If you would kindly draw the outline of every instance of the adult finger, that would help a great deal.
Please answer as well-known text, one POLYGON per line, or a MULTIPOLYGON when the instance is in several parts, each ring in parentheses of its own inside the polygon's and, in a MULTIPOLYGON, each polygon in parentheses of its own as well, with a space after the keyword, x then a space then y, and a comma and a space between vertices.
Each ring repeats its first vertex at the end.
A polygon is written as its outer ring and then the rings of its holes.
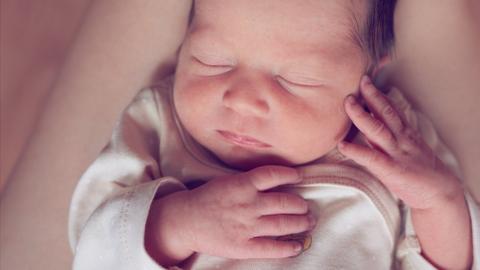
POLYGON ((260 167, 259 167, 245 173, 257 190, 262 191, 270 189, 279 186, 287 184, 293 184, 301 182, 302 180, 299 173, 296 169, 288 167, 282 166, 269 165, 260 167))
POLYGON ((261 193, 257 200, 256 205, 258 212, 260 216, 266 215, 281 214, 304 214, 308 212, 308 204, 306 200, 302 197, 296 194, 292 194, 284 192, 268 192, 264 193, 261 193))

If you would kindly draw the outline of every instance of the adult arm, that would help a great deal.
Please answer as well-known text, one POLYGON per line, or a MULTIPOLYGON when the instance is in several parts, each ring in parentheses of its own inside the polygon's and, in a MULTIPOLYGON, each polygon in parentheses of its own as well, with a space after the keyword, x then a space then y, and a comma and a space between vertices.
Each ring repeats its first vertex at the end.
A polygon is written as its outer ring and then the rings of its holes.
POLYGON ((68 248, 67 233, 67 215, 70 199, 75 183, 87 166, 91 163, 108 140, 115 121, 120 113, 140 88, 147 84, 156 76, 163 76, 167 71, 184 36, 191 0, 171 0, 157 1, 151 0, 127 1, 101 0, 93 2, 77 35, 57 81, 49 96, 36 128, 11 177, 1 200, 0 225, 0 249, 3 267, 7 269, 66 269, 70 267, 72 257, 68 248))
POLYGON ((33 129, 46 97, 65 57, 68 48, 79 26, 91 0, 78 0, 64 5, 64 0, 47 0, 43 1, 27 0, 23 1, 11 0, 1 0, 0 7, 0 126, 0 194, 2 191, 7 179, 27 140, 33 129))
POLYGON ((393 68, 395 84, 399 86, 413 103, 428 115, 449 147, 453 150, 460 162, 463 174, 463 181, 476 199, 480 202, 480 185, 478 181, 480 170, 478 163, 480 159, 480 147, 476 147, 480 131, 480 125, 476 124, 475 119, 480 119, 478 76, 480 72, 480 9, 480 1, 472 0, 451 1, 447 0, 398 0, 395 17, 396 45, 397 60, 393 68))
MULTIPOLYGON (((450 146, 457 156, 463 172, 463 181, 476 199, 480 200, 480 185, 478 181, 480 152, 477 141, 480 134, 480 126, 473 124, 480 116, 478 78, 480 70, 480 2, 471 0, 457 1, 399 0, 396 13, 397 58, 396 69, 396 82, 414 104, 421 108, 432 120, 445 142, 450 146)), ((424 254, 430 257, 453 250, 451 245, 438 245, 445 237, 438 237, 449 230, 447 222, 460 213, 452 207, 441 213, 415 213, 412 217, 424 254), (432 226, 439 223, 444 226, 432 226), (447 217, 448 212, 452 213, 447 217)), ((478 252, 478 237, 473 232, 474 252, 478 252)), ((447 236, 453 237, 449 231, 447 236)), ((470 208, 470 218, 472 218, 472 213, 470 208)), ((472 226, 465 226, 466 229, 472 226)))

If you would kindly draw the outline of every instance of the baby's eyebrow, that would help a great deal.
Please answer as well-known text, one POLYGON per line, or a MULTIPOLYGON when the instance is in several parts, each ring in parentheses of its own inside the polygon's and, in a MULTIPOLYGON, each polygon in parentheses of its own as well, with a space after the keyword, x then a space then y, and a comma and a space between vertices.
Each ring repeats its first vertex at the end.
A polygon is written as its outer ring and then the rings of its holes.
POLYGON ((355 46, 362 50, 364 49, 363 39, 361 34, 360 31, 360 27, 358 23, 358 20, 355 19, 355 22, 351 30, 348 35, 348 41, 352 43, 355 46))
POLYGON ((365 51, 364 40, 362 33, 362 25, 365 23, 362 23, 355 11, 352 7, 348 7, 348 11, 350 14, 350 20, 349 18, 350 24, 350 29, 347 35, 346 36, 346 41, 355 46, 359 49, 363 51, 365 51))

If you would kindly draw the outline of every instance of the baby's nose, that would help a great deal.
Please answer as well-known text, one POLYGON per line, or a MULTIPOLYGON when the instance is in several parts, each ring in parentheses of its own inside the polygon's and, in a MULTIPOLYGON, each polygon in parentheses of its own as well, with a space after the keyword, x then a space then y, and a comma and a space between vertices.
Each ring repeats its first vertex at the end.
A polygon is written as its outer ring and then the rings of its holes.
POLYGON ((223 103, 225 107, 229 108, 242 115, 259 116, 265 116, 269 113, 270 109, 269 105, 266 100, 262 98, 254 92, 254 90, 230 89, 224 93, 223 99, 223 103))

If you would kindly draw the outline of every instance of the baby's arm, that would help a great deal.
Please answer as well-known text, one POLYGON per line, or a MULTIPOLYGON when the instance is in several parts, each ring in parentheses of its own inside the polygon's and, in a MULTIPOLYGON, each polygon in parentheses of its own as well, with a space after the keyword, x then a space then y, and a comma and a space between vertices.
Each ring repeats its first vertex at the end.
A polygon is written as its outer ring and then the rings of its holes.
POLYGON ((419 209, 411 208, 411 214, 412 222, 423 253, 426 258, 430 260, 433 264, 441 269, 470 269, 473 257, 472 250, 472 230, 468 208, 465 199, 463 190, 460 189, 455 193, 450 194, 442 200, 440 200, 434 205, 427 209, 419 209))
POLYGON ((374 117, 363 110, 354 97, 347 98, 345 108, 348 115, 373 146, 372 148, 349 143, 339 143, 339 150, 344 154, 367 168, 384 183, 387 188, 411 208, 413 224, 422 249, 423 255, 435 265, 443 269, 466 269, 472 264, 472 230, 469 213, 460 181, 435 155, 431 148, 425 143, 419 133, 412 128, 406 120, 373 85, 368 78, 364 78, 361 83, 361 93, 374 117))
POLYGON ((154 197, 161 197, 171 193, 187 189, 182 182, 171 177, 163 177, 158 165, 161 158, 158 154, 159 144, 161 138, 157 128, 158 124, 161 120, 158 111, 158 107, 152 90, 147 89, 141 92, 123 114, 115 127, 111 140, 95 161, 82 176, 75 190, 71 203, 69 221, 69 232, 70 244, 75 254, 74 269, 137 269, 140 265, 149 268, 158 269, 157 263, 151 260, 145 251, 144 242, 144 231, 149 209, 154 197))

